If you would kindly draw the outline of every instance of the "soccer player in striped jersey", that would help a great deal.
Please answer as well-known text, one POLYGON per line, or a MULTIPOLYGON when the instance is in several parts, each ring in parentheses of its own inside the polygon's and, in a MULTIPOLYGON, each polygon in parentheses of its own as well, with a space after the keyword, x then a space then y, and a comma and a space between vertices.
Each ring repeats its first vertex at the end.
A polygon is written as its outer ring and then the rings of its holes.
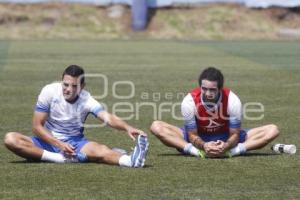
POLYGON ((58 163, 73 162, 98 162, 129 167, 143 167, 148 149, 148 142, 147 135, 142 131, 131 126, 116 116, 106 111, 101 104, 92 97, 89 92, 84 89, 85 84, 84 71, 80 66, 72 65, 66 68, 62 76, 62 82, 49 84, 42 89, 37 101, 33 117, 33 125, 32 129, 35 136, 29 137, 17 132, 10 132, 6 134, 4 141, 7 148, 16 154, 27 159, 34 160, 38 160, 58 163), (126 155, 113 150, 102 144, 87 140, 84 136, 84 123, 87 117, 90 113, 100 120, 105 122, 110 126, 114 128, 126 131, 130 138, 136 141, 136 145, 131 155, 126 155))
POLYGON ((241 129, 242 109, 242 105, 240 100, 236 94, 228 88, 223 87, 224 81, 223 75, 220 70, 213 67, 208 67, 199 75, 199 86, 186 95, 181 104, 181 111, 184 121, 184 128, 179 128, 162 121, 154 121, 151 126, 151 132, 167 146, 173 147, 186 154, 203 157, 213 157, 236 156, 252 150, 258 149, 263 147, 275 139, 279 135, 278 126, 271 124, 251 129, 241 129))

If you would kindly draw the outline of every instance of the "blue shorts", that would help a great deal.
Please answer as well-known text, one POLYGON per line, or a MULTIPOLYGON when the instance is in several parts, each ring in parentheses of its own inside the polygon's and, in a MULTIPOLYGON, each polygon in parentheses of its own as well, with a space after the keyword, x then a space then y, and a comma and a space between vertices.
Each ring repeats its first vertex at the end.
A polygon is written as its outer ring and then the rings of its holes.
MULTIPOLYGON (((228 140, 229 136, 229 134, 227 133, 223 133, 219 134, 213 134, 215 135, 207 134, 201 134, 200 137, 204 142, 214 141, 221 140, 225 142, 228 140)), ((245 142, 247 134, 247 132, 251 129, 242 129, 241 128, 240 135, 238 143, 242 143, 245 142)), ((180 129, 182 130, 183 136, 185 141, 190 142, 189 140, 188 133, 186 129, 187 128, 181 127, 180 129)))
MULTIPOLYGON (((60 141, 67 143, 68 143, 74 147, 77 154, 79 153, 83 146, 89 142, 84 136, 75 136, 77 137, 72 137, 68 139, 62 140, 60 141)), ((36 146, 42 149, 52 152, 57 153, 61 151, 60 149, 48 143, 47 143, 38 137, 36 136, 31 137, 32 140, 35 145, 36 146)))

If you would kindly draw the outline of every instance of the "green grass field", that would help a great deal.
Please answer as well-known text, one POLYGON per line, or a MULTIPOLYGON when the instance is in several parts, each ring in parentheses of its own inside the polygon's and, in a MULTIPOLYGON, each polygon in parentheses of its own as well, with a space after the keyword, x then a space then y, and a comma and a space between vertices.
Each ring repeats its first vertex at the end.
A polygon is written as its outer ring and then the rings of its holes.
MULTIPOLYGON (((108 95, 100 101, 105 103, 110 111, 116 102, 128 102, 134 105, 134 113, 116 113, 122 116, 139 115, 139 119, 132 118, 128 122, 148 132, 152 121, 158 117, 151 106, 142 106, 137 113, 137 105, 148 102, 158 106, 165 102, 165 109, 171 109, 171 104, 181 102, 180 92, 186 93, 196 85, 199 72, 207 66, 217 66, 222 70, 226 78, 226 85, 239 95, 243 103, 250 102, 260 102, 265 106, 264 118, 258 121, 244 120, 243 126, 249 128, 269 123, 278 124, 282 135, 273 143, 293 143, 300 147, 299 127, 300 99, 300 42, 264 42, 260 41, 244 42, 191 42, 169 41, 0 41, 0 137, 3 141, 4 134, 9 131, 18 131, 31 136, 31 118, 37 96, 44 85, 60 79, 63 69, 70 64, 82 65, 89 74, 101 73, 108 77, 108 95), (134 97, 122 100, 112 97, 113 90, 123 96, 132 92, 132 88, 125 84, 114 87, 115 81, 132 81, 134 85, 134 97)), ((269 145, 263 149, 250 153, 246 156, 227 159, 210 159, 202 160, 192 157, 181 156, 177 151, 164 146, 150 134, 150 149, 145 169, 131 169, 99 164, 71 164, 29 163, 9 152, 2 143, 0 147, 0 199, 139 199, 273 199, 300 199, 300 157, 298 152, 295 156, 286 155, 273 155, 269 145)), ((86 128, 86 137, 112 147, 120 147, 128 150, 135 145, 125 134, 107 127, 103 128, 86 128)), ((87 87, 94 95, 102 94, 104 82, 96 78, 87 78, 87 87)), ((171 117, 171 111, 166 111, 158 118, 180 126, 182 122, 171 117)), ((96 124, 95 120, 89 119, 88 124, 96 124)), ((175 113, 179 116, 179 105, 175 113)))

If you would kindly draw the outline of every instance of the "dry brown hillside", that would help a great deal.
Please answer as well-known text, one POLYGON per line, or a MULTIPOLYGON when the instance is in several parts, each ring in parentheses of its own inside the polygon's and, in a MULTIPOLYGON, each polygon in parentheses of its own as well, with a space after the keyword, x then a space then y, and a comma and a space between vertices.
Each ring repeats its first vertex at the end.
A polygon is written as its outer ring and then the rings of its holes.
POLYGON ((136 33, 130 30, 130 8, 122 6, 101 7, 73 4, 47 4, 25 5, 0 4, 0 39, 97 39, 132 38, 187 39, 211 40, 222 39, 231 40, 254 39, 300 39, 300 9, 286 9, 282 8, 260 9, 250 9, 237 5, 225 5, 221 4, 211 5, 189 8, 175 8, 153 9, 149 10, 149 24, 146 31, 136 33))

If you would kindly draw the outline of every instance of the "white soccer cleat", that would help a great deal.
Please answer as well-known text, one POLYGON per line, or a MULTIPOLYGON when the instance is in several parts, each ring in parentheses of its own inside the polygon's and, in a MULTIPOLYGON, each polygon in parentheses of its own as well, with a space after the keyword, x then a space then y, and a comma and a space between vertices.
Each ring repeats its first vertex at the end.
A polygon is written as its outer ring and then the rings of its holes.
POLYGON ((132 167, 139 168, 144 166, 148 150, 149 145, 148 138, 146 136, 140 135, 137 138, 137 142, 135 147, 132 153, 131 158, 132 167))

